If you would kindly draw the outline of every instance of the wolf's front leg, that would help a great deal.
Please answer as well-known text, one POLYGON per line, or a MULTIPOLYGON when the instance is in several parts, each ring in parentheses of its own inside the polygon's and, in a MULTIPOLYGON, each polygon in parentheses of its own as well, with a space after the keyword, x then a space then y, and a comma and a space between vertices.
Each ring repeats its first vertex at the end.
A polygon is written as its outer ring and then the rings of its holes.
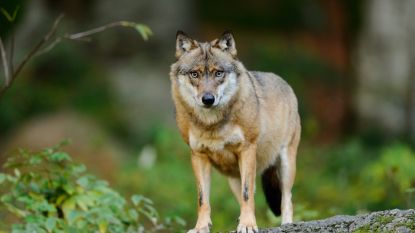
POLYGON ((211 224, 212 226, 210 215, 211 210, 209 202, 210 184, 210 177, 211 165, 206 155, 196 152, 192 152, 192 158, 191 158, 193 170, 196 178, 197 187, 198 191, 198 217, 197 222, 195 228, 188 231, 188 233, 206 233, 210 232, 211 224))
POLYGON ((239 161, 239 165, 241 178, 241 198, 242 196, 241 205, 241 211, 239 220, 239 224, 237 228, 237 233, 254 233, 258 232, 258 228, 256 224, 254 196, 255 188, 256 164, 256 144, 251 144, 244 147, 240 155, 239 161))

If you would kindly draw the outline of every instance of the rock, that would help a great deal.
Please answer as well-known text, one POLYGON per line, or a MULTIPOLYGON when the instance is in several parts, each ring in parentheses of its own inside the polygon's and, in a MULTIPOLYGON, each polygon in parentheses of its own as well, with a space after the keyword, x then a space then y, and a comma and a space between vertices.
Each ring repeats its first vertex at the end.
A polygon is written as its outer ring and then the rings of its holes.
POLYGON ((395 210, 389 210, 354 216, 339 215, 325 219, 305 222, 299 222, 291 224, 287 224, 280 227, 265 229, 260 230, 260 233, 280 233, 305 232, 303 233, 312 232, 332 232, 336 233, 355 232, 399 232, 404 233, 415 232, 415 209, 403 210, 393 209, 395 210))

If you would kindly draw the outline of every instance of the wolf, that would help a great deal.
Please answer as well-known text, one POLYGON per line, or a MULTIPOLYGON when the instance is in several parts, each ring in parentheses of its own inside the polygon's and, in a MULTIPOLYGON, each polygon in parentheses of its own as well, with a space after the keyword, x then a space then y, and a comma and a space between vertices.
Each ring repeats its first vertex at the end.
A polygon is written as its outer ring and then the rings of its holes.
POLYGON ((300 140, 301 128, 297 99, 291 87, 280 77, 272 73, 248 71, 237 57, 237 52, 234 38, 231 32, 227 31, 220 37, 210 42, 199 42, 191 38, 182 31, 178 31, 176 38, 176 62, 171 65, 170 75, 172 94, 176 112, 176 120, 181 136, 191 149, 191 163, 196 180, 198 197, 198 215, 196 226, 187 233, 209 233, 212 225, 211 218, 211 208, 209 203, 211 174, 212 166, 228 177, 230 187, 240 206, 240 213, 237 233, 251 233, 258 232, 255 215, 255 206, 254 199, 256 174, 261 174, 263 188, 267 202, 274 214, 282 216, 282 224, 291 223, 293 219, 293 210, 291 190, 295 179, 297 148, 300 140))

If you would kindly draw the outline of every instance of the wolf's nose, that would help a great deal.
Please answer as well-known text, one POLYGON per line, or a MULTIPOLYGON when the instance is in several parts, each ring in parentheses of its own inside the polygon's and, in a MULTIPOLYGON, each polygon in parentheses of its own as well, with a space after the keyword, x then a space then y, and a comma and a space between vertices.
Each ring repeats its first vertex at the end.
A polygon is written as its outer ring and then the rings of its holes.
POLYGON ((202 101, 205 106, 205 107, 209 107, 212 106, 215 100, 215 98, 212 94, 208 93, 204 94, 202 97, 202 101))

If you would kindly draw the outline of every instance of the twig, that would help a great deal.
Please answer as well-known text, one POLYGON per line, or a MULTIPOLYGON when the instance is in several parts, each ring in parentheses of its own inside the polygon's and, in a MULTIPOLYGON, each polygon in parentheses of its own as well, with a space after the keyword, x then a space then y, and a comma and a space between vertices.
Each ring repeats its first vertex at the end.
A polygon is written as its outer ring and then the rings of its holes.
POLYGON ((34 56, 36 56, 36 57, 43 54, 48 52, 54 48, 60 41, 61 43, 62 38, 60 37, 58 37, 45 48, 37 52, 34 56))
POLYGON ((117 21, 119 22, 115 22, 104 25, 97 28, 96 28, 82 32, 71 34, 67 34, 58 37, 45 48, 37 53, 36 52, 36 56, 41 55, 50 51, 51 50, 64 39, 73 40, 91 41, 87 38, 87 37, 92 35, 106 30, 115 27, 123 26, 124 27, 133 27, 137 24, 131 22, 125 21, 117 21))
POLYGON ((123 21, 119 21, 117 22, 109 23, 109 24, 101 26, 97 28, 92 29, 87 31, 82 32, 69 35, 65 35, 64 37, 68 39, 74 40, 89 36, 103 31, 108 29, 111 28, 119 26, 128 26, 129 22, 123 21))
POLYGON ((12 28, 11 37, 10 43, 9 56, 9 61, 10 73, 14 73, 14 56, 15 40, 15 34, 13 29, 12 28))
POLYGON ((5 78, 4 82, 4 86, 8 86, 9 82, 10 82, 10 78, 9 67, 6 54, 5 48, 2 40, 0 36, 0 51, 2 59, 2 61, 4 69, 5 78))
POLYGON ((57 27, 62 19, 64 15, 62 13, 55 21, 47 35, 40 41, 38 43, 26 56, 19 65, 16 70, 13 74, 13 77, 16 77, 20 72, 23 67, 38 51, 46 42, 48 42, 55 33, 57 29, 57 27))
POLYGON ((5 91, 10 87, 13 82, 30 59, 34 57, 48 52, 64 39, 73 40, 78 40, 89 41, 87 37, 114 27, 131 27, 136 29, 140 33, 144 40, 147 40, 148 36, 152 34, 151 30, 147 26, 127 21, 120 21, 114 22, 92 29, 82 32, 71 34, 67 34, 60 36, 55 37, 55 38, 51 43, 50 41, 55 34, 58 26, 63 17, 62 13, 54 22, 50 30, 32 49, 24 58, 17 67, 15 71, 13 65, 14 41, 14 35, 12 35, 10 53, 10 61, 8 62, 6 58, 6 52, 4 48, 3 44, 0 37, 0 52, 2 53, 4 70, 5 74, 5 81, 4 85, 0 89, 0 99, 5 91), (43 48, 48 42, 50 44, 43 48), (12 71, 10 73, 9 67, 12 71))
POLYGON ((5 65, 5 70, 6 80, 8 80, 9 81, 4 83, 6 84, 2 86, 0 90, 0 98, 4 93, 8 88, 9 88, 20 72, 25 65, 38 51, 44 44, 48 42, 55 33, 59 24, 63 17, 62 13, 54 22, 50 30, 42 40, 38 42, 34 48, 28 53, 18 66, 17 68, 10 77, 10 75, 7 69, 7 75, 6 72, 6 67, 5 65))
MULTIPOLYGON (((48 46, 41 50, 37 52, 34 56, 35 57, 42 55, 49 52, 58 44, 64 39, 69 39, 64 36, 60 36, 56 38, 55 39, 55 40, 51 42, 48 46)), ((77 38, 76 40, 81 41, 88 42, 92 41, 88 38, 77 38)))

